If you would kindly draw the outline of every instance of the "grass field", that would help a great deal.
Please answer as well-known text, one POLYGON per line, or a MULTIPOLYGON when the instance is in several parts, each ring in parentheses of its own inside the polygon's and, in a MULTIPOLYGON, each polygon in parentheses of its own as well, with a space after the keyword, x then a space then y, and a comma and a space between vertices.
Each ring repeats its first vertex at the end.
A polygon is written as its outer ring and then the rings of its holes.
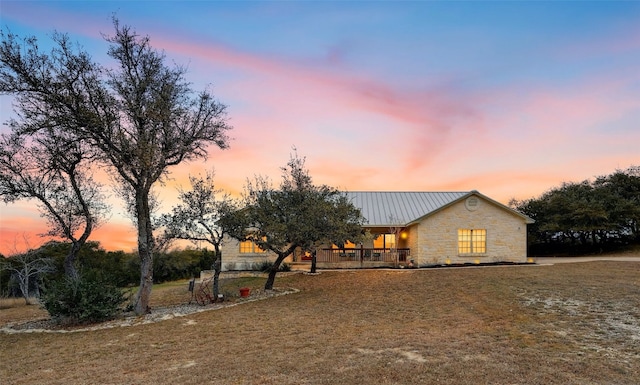
MULTIPOLYGON (((71 333, 0 333, 0 383, 6 384, 408 384, 640 384, 640 262, 592 262, 547 266, 511 266, 480 268, 324 272, 316 276, 299 274, 276 278, 276 286, 298 288, 298 293, 195 314, 146 325, 71 333)), ((153 289, 156 305, 189 301, 184 282, 153 289)), ((45 315, 35 306, 19 306, 0 310, 0 325, 45 315)), ((242 283, 259 286, 265 279, 255 278, 242 283)))

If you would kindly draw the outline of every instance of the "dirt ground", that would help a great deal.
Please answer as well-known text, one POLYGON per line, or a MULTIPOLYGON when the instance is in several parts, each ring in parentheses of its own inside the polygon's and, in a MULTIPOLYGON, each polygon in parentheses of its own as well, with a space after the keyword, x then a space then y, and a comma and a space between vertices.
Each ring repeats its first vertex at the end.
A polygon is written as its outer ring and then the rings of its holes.
MULTIPOLYGON (((3 384, 160 384, 189 383, 232 384, 596 384, 640 384, 640 261, 592 261, 583 263, 438 269, 346 271, 324 272, 316 276, 300 274, 277 278, 276 287, 299 289, 297 293, 174 318, 149 324, 70 333, 0 333, 0 376, 3 384)), ((184 284, 154 292, 157 301, 182 302, 189 299, 184 284)), ((0 310, 0 326, 17 319, 11 308, 0 310)), ((257 287, 263 282, 258 279, 251 283, 257 287)))

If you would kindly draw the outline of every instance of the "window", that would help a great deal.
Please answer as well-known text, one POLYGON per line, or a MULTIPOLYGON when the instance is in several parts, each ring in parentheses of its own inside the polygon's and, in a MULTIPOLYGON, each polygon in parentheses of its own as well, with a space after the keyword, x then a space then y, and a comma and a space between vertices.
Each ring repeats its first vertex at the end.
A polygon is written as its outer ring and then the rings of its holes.
POLYGON ((249 240, 245 241, 241 241, 239 245, 239 252, 242 254, 248 254, 263 253, 266 251, 261 249, 258 245, 257 245, 252 241, 249 240))
POLYGON ((377 248, 392 249, 396 247, 396 235, 394 234, 390 234, 386 233, 388 234, 378 234, 374 240, 373 243, 374 248, 377 248))
POLYGON ((458 229, 458 254, 481 254, 486 253, 486 229, 458 229))

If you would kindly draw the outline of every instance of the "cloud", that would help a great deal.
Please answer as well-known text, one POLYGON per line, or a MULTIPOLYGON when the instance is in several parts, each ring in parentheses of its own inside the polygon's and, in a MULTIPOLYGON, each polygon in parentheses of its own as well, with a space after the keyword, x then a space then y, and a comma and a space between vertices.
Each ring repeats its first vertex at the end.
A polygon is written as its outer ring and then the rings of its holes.
POLYGON ((282 165, 286 159, 282 149, 286 150, 302 136, 323 149, 315 155, 320 160, 314 171, 329 183, 352 189, 368 189, 410 186, 455 187, 462 190, 478 188, 481 181, 475 175, 486 175, 481 169, 495 169, 505 173, 505 178, 487 178, 497 185, 481 184, 497 191, 514 190, 513 180, 537 180, 541 182, 519 184, 518 189, 544 190, 541 184, 567 179, 538 170, 554 166, 553 174, 576 171, 559 165, 594 163, 574 160, 585 158, 584 151, 594 151, 591 158, 602 159, 601 152, 628 142, 622 136, 612 135, 608 125, 620 126, 615 121, 624 115, 637 116, 639 94, 632 92, 638 83, 637 72, 601 71, 596 78, 574 77, 570 85, 545 83, 525 85, 516 80, 502 87, 478 91, 444 87, 437 89, 407 89, 361 75, 324 68, 302 67, 293 62, 272 57, 256 56, 213 44, 209 45, 185 44, 178 48, 185 55, 198 55, 206 62, 222 61, 229 66, 241 67, 250 73, 251 81, 241 82, 235 89, 238 95, 247 94, 251 104, 259 105, 261 110, 256 117, 245 116, 238 127, 260 138, 260 151, 246 151, 247 159, 254 158, 254 163, 271 151, 279 152, 282 165), (467 172, 469 177, 456 179, 455 175, 467 172), (349 127, 335 127, 345 122, 349 122, 349 127), (595 141, 603 141, 600 150, 595 141), (437 183, 423 183, 424 178, 437 183))
MULTIPOLYGON (((357 72, 320 66, 303 66, 287 59, 241 52, 215 42, 205 42, 184 37, 177 40, 163 38, 155 43, 174 54, 197 59, 198 66, 233 69, 238 79, 227 89, 235 100, 244 98, 241 114, 246 114, 234 122, 237 132, 250 132, 253 138, 242 137, 233 144, 242 147, 244 139, 255 143, 258 137, 262 149, 275 149, 310 141, 343 155, 351 149, 357 151, 358 143, 384 143, 386 153, 406 171, 419 169, 430 162, 434 155, 457 139, 459 122, 472 118, 478 114, 473 106, 466 101, 464 94, 442 87, 435 89, 407 89, 382 80, 369 78, 357 72)), ((474 130, 477 126, 469 125, 466 130, 474 130)), ((475 135, 471 131, 464 135, 475 135)))
MULTIPOLYGON (((504 203, 510 198, 529 198, 565 181, 580 180, 640 163, 636 142, 640 142, 640 80, 638 51, 640 39, 637 17, 628 18, 626 24, 605 27, 584 37, 573 29, 547 44, 546 33, 505 24, 515 35, 490 37, 479 23, 472 27, 481 29, 483 44, 464 47, 462 39, 436 41, 401 42, 402 49, 392 45, 392 34, 374 44, 371 36, 335 33, 302 46, 296 39, 292 46, 252 46, 244 35, 225 34, 226 43, 206 35, 212 31, 187 32, 196 28, 156 22, 147 16, 134 19, 141 34, 149 34, 153 46, 165 51, 169 61, 189 65, 187 77, 198 90, 212 82, 211 90, 229 105, 230 122, 233 126, 231 148, 224 151, 211 147, 208 161, 185 163, 171 169, 172 177, 162 189, 163 208, 169 209, 175 200, 177 186, 188 187, 187 175, 216 168, 216 185, 238 195, 247 180, 257 174, 270 176, 276 185, 293 146, 305 157, 314 181, 349 190, 478 190, 504 203), (532 48, 519 45, 522 38, 546 43, 532 48), (407 50, 397 67, 387 55, 407 50), (424 69, 407 63, 417 58, 424 59, 424 69), (408 75, 396 73, 410 68, 414 82, 407 83, 408 75), (515 48, 519 56, 500 47, 515 48)), ((99 32, 112 32, 111 19, 78 12, 67 12, 42 4, 32 9, 9 1, 8 9, 3 2, 4 15, 39 30, 42 25, 55 25, 86 40, 102 41, 99 32)), ((95 233, 105 239, 134 239, 127 221, 114 222, 95 233)), ((349 32, 364 27, 358 23, 349 32)))

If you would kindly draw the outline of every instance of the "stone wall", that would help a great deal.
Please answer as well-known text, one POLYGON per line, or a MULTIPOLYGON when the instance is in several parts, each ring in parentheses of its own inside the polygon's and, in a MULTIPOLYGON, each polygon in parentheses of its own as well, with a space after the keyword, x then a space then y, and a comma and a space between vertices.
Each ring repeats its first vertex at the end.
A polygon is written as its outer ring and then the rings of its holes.
MULTIPOLYGON (((508 210, 478 196, 470 196, 475 199, 458 202, 422 220, 416 230, 417 234, 411 245, 412 250, 411 254, 420 266, 432 264, 463 263, 522 262, 526 262, 527 254, 527 229, 525 219, 508 210), (487 229, 486 252, 482 254, 458 255, 458 229, 487 229)), ((413 231, 409 236, 414 237, 413 231)))
MULTIPOLYGON (((274 252, 258 253, 240 253, 239 241, 229 238, 226 237, 221 248, 222 254, 222 271, 235 270, 251 270, 253 265, 257 263, 261 263, 265 261, 275 261, 277 256, 274 252)), ((288 257, 284 262, 290 262, 288 257)))

